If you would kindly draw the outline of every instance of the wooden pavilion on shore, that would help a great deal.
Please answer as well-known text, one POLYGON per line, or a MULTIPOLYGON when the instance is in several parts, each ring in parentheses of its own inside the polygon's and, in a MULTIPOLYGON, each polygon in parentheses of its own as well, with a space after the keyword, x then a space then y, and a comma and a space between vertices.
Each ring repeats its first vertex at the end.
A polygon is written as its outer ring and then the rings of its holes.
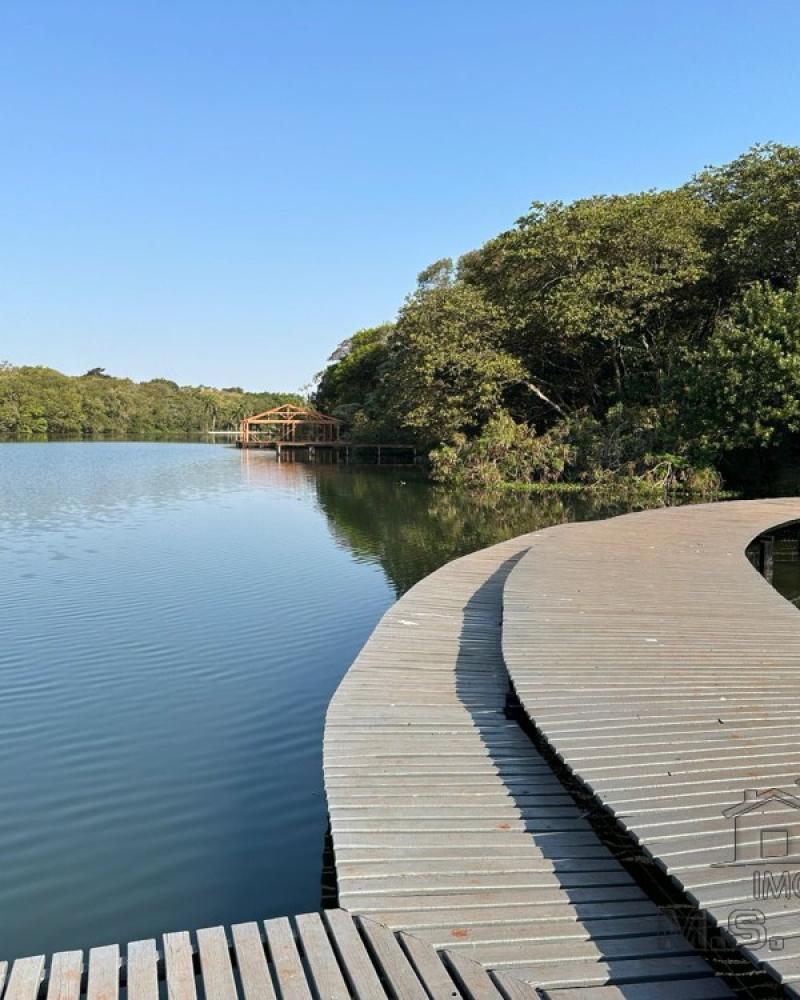
POLYGON ((342 421, 310 408, 288 403, 245 418, 240 422, 239 437, 237 443, 240 447, 271 447, 278 444, 323 445, 331 445, 340 441, 342 421))
POLYGON ((378 443, 352 442, 343 438, 343 421, 310 408, 288 403, 243 419, 240 423, 236 444, 238 448, 272 449, 279 459, 287 455, 293 455, 302 450, 311 458, 317 455, 318 450, 332 452, 348 461, 358 452, 370 451, 374 453, 377 463, 381 464, 383 457, 390 454, 395 458, 392 464, 413 464, 416 459, 416 446, 399 443, 378 443))

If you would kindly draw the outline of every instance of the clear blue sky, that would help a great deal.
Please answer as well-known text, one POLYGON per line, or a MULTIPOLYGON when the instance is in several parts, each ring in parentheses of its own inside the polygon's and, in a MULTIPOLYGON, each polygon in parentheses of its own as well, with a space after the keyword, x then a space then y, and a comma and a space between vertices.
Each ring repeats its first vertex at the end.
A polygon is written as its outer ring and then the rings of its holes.
POLYGON ((606 0, 388 0, 311 2, 228 0, 4 0, 0 11, 0 359, 50 365, 75 374, 97 365, 139 379, 162 375, 183 382, 294 390, 308 381, 338 342, 356 329, 390 319, 422 268, 442 255, 456 256, 512 224, 530 202, 675 185, 706 164, 725 162, 758 141, 800 142, 800 4, 793 0, 669 0, 659 3, 606 0))

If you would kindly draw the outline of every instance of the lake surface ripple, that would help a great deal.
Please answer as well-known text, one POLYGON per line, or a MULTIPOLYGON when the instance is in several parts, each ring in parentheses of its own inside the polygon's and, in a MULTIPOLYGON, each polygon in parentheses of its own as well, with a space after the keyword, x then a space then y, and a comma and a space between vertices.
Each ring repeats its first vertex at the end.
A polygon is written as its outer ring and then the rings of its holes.
POLYGON ((135 939, 167 931, 318 909, 326 814, 321 774, 321 739, 325 708, 341 677, 387 606, 416 580, 459 554, 543 525, 606 512, 558 497, 464 498, 434 489, 408 470, 279 463, 270 455, 211 445, 131 443, 0 444, 0 696, 4 710, 0 738, 0 858, 0 958, 135 939))

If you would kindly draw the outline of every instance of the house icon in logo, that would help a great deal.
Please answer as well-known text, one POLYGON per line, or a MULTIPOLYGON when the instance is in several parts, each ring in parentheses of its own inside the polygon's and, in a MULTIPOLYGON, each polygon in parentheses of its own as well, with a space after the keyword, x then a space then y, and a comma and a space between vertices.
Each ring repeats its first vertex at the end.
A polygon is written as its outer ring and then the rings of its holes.
POLYGON ((734 822, 734 856, 730 864, 752 865, 800 863, 800 798, 781 789, 773 788, 760 793, 754 789, 744 790, 742 802, 723 810, 723 815, 734 822))

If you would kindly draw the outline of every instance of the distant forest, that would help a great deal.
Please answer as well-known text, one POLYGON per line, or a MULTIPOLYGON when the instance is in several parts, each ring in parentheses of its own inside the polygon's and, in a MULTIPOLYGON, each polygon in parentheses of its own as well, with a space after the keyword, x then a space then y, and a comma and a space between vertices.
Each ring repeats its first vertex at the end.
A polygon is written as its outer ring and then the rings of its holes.
POLYGON ((267 392, 245 392, 239 387, 217 389, 204 386, 180 386, 164 378, 138 383, 129 379, 112 377, 101 368, 95 368, 80 376, 68 376, 48 367, 18 367, 0 362, 0 436, 8 438, 31 437, 166 437, 192 435, 208 430, 235 428, 242 417, 287 402, 300 402, 300 397, 294 394, 267 392))
POLYGON ((484 487, 510 483, 639 484, 644 488, 714 491, 723 479, 735 487, 748 477, 763 481, 798 451, 800 422, 800 147, 770 144, 755 147, 726 166, 706 168, 677 189, 588 198, 569 203, 536 203, 515 225, 457 261, 439 260, 424 271, 393 322, 360 331, 339 346, 318 381, 315 405, 348 420, 354 438, 412 441, 430 452, 434 477, 446 482, 484 487))

